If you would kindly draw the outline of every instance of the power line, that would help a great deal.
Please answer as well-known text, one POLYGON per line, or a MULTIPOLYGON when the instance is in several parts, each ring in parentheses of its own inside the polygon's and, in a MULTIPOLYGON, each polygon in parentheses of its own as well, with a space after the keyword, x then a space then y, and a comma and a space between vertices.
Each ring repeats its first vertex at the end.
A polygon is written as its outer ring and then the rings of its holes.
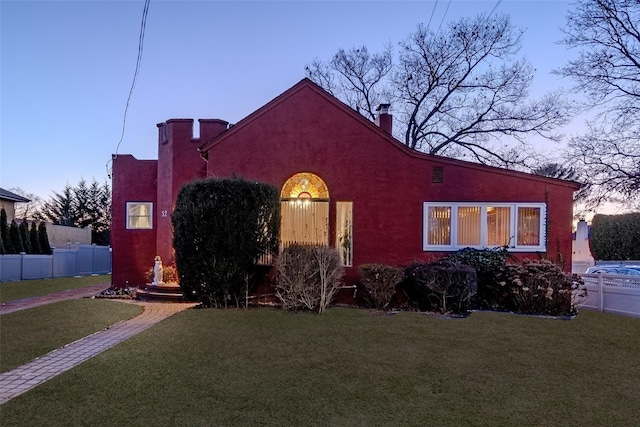
POLYGON ((440 30, 445 18, 451 4, 451 1, 453 0, 449 0, 449 1, 446 8, 439 26, 437 31, 436 34, 438 34, 440 30))
POLYGON ((431 22, 435 12, 438 1, 439 0, 437 0, 434 2, 434 6, 432 10, 431 15, 428 22, 427 29, 427 31, 430 27, 431 22))
POLYGON ((500 4, 501 4, 502 0, 498 0, 493 8, 489 14, 488 17, 490 17, 500 4))
MULTIPOLYGON (((144 38, 146 26, 146 22, 150 3, 150 0, 145 0, 141 22, 140 28, 137 57, 135 69, 132 82, 126 103, 123 117, 121 137, 116 147, 114 158, 117 157, 119 148, 124 138, 126 126, 126 121, 128 110, 134 89, 136 85, 142 58, 144 43, 144 38)), ((110 159, 107 163, 107 167, 108 175, 110 176, 108 164, 109 166, 110 159)))

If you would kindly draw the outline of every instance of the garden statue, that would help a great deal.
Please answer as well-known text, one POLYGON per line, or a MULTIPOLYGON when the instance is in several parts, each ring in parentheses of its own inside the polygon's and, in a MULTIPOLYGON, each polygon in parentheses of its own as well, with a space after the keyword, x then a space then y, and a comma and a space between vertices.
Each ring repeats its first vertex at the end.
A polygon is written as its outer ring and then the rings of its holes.
POLYGON ((154 285, 158 285, 163 283, 163 270, 162 261, 160 256, 156 256, 155 259, 155 263, 153 269, 153 280, 152 284, 154 285))

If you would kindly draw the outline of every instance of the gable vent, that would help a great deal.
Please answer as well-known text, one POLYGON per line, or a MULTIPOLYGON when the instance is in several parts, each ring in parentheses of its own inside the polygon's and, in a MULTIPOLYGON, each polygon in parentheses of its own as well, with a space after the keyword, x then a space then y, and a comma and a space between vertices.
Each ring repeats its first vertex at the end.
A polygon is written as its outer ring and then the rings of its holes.
POLYGON ((432 183, 436 183, 440 184, 444 182, 444 174, 443 167, 433 167, 432 170, 432 183))

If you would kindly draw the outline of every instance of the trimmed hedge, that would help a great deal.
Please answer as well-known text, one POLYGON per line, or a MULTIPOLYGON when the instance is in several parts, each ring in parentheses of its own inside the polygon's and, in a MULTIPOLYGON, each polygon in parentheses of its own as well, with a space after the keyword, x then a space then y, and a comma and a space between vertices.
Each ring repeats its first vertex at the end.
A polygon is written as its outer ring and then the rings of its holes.
POLYGON ((433 263, 417 263, 405 269, 405 279, 402 285, 406 295, 420 311, 434 311, 442 313, 466 313, 471 305, 471 298, 477 291, 477 276, 473 268, 456 262, 443 260, 433 263))
POLYGON ((590 243, 593 256, 598 260, 640 260, 640 213, 631 213, 619 215, 594 215, 590 230, 590 243))
POLYGON ((512 298, 518 313, 560 316, 575 315, 577 310, 574 306, 574 297, 585 291, 584 283, 580 277, 566 273, 557 265, 547 260, 524 260, 522 264, 509 265, 508 270, 510 278, 512 298))
POLYGON ((188 298, 201 301, 204 306, 226 307, 230 303, 241 306, 253 282, 257 270, 256 265, 261 255, 277 253, 280 210, 279 191, 271 185, 246 181, 240 178, 216 180, 211 179, 192 182, 182 187, 179 193, 172 219, 179 282, 184 294, 188 298))
POLYGON ((463 264, 471 267, 476 271, 478 289, 472 303, 475 307, 485 309, 505 309, 510 310, 515 308, 511 302, 511 291, 510 287, 506 285, 508 281, 507 262, 512 256, 508 251, 506 247, 499 247, 497 248, 480 250, 471 248, 465 248, 444 258, 445 260, 463 264))
POLYGON ((392 299, 396 292, 396 285, 402 281, 404 273, 402 269, 382 264, 364 264, 358 267, 359 278, 360 282, 364 289, 365 293, 364 299, 369 308, 380 309, 387 309, 392 299))

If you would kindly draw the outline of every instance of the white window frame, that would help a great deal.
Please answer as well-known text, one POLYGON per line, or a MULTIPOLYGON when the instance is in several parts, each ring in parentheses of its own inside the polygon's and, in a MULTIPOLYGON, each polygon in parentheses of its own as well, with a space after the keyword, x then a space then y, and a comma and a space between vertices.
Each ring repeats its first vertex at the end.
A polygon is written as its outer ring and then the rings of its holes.
POLYGON ((468 247, 479 249, 486 249, 492 247, 488 245, 487 210, 488 207, 510 207, 510 240, 507 247, 510 252, 546 252, 546 227, 547 207, 545 203, 510 203, 498 202, 494 203, 488 202, 423 202, 423 251, 455 251, 468 247), (480 245, 457 245, 458 235, 458 207, 480 207, 480 245), (450 227, 451 231, 450 240, 451 244, 447 245, 428 245, 429 229, 428 207, 446 207, 451 209, 450 227), (539 225, 540 234, 539 239, 539 245, 535 246, 531 245, 517 245, 518 215, 518 208, 539 208, 540 212, 539 225))
POLYGON ((153 229, 154 218, 153 213, 153 202, 141 202, 134 201, 130 202, 126 202, 126 210, 125 223, 126 229, 131 230, 146 230, 153 229), (147 205, 149 208, 149 227, 130 227, 131 209, 135 206, 139 206, 141 205, 147 205))

